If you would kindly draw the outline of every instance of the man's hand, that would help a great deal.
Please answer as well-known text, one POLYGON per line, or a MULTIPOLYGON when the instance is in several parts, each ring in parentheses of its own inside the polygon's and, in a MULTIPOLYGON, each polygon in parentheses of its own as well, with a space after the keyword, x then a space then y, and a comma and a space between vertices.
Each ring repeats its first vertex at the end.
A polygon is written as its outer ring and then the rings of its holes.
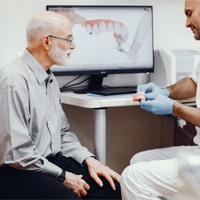
POLYGON ((120 182, 120 176, 119 174, 108 167, 104 165, 100 162, 94 158, 93 157, 89 157, 84 161, 86 166, 88 167, 88 172, 89 170, 90 175, 101 188, 103 185, 103 184, 100 178, 98 177, 102 176, 107 179, 107 180, 110 184, 113 190, 116 190, 115 183, 114 185, 114 180, 120 182))
POLYGON ((174 104, 176 101, 164 95, 160 94, 155 95, 154 93, 148 93, 150 94, 146 94, 146 96, 147 100, 141 100, 140 102, 140 106, 145 110, 154 114, 158 114, 156 115, 163 114, 173 114, 173 108, 174 104))
POLYGON ((66 187, 73 190, 79 197, 81 196, 85 196, 87 194, 87 190, 91 189, 90 188, 90 186, 82 179, 82 175, 77 175, 70 172, 66 172, 66 178, 64 182, 63 183, 66 187))
POLYGON ((150 83, 141 85, 138 85, 137 89, 137 93, 140 92, 144 92, 145 94, 152 93, 155 95, 160 94, 162 94, 166 96, 169 96, 170 93, 168 89, 164 89, 159 87, 153 83, 151 81, 150 83))

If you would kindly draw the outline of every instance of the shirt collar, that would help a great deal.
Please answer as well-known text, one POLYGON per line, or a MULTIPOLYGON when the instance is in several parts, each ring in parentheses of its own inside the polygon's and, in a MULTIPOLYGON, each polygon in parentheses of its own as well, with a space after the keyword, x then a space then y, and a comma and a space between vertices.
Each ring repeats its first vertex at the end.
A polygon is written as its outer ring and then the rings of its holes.
POLYGON ((23 54, 22 57, 23 60, 29 67, 34 74, 36 78, 39 83, 40 84, 45 81, 45 80, 49 78, 49 74, 47 74, 47 73, 39 62, 32 56, 30 52, 26 49, 23 54))

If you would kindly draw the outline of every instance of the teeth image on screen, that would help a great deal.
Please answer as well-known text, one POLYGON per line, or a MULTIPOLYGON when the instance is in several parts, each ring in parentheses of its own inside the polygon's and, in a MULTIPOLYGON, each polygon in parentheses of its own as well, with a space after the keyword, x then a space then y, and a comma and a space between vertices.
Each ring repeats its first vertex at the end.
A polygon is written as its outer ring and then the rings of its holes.
POLYGON ((109 67, 110 69, 123 68, 127 68, 135 66, 138 68, 146 66, 151 66, 153 62, 153 58, 152 26, 152 14, 150 9, 145 9, 142 7, 134 8, 134 13, 132 8, 114 7, 89 7, 73 7, 54 11, 64 15, 70 19, 73 25, 72 29, 76 48, 71 55, 70 64, 70 69, 78 67, 95 69, 96 67, 100 68, 109 67))

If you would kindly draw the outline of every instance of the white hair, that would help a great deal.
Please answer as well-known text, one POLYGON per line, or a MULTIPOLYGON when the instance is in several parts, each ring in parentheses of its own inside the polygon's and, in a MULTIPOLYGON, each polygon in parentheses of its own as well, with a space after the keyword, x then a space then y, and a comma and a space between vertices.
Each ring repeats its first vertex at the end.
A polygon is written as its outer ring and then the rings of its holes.
POLYGON ((57 34, 62 27, 62 26, 58 21, 49 19, 49 21, 47 18, 43 19, 33 18, 29 23, 27 27, 26 33, 27 45, 29 47, 33 48, 37 47, 40 43, 40 40, 42 36, 46 34, 47 35, 53 35, 57 34))

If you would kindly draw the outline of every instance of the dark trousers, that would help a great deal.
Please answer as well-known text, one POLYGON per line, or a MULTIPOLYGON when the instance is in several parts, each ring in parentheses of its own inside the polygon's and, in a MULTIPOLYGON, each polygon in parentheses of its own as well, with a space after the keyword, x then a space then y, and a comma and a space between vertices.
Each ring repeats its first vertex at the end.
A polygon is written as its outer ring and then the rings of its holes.
MULTIPOLYGON (((0 199, 80 199, 73 191, 66 188, 63 184, 58 182, 57 180, 52 178, 48 175, 38 172, 18 170, 5 165, 5 166, 0 167, 0 199)), ((55 164, 65 170, 77 174, 82 174, 84 179, 90 186, 90 190, 88 190, 88 194, 81 199, 122 199, 121 198, 121 194, 120 187, 119 183, 115 182, 116 187, 116 191, 113 191, 111 187, 107 181, 103 177, 101 178, 103 182, 103 187, 99 187, 96 183, 90 176, 88 172, 87 167, 81 165, 71 158, 67 158, 59 154, 54 157, 48 158, 50 162, 55 164)))

